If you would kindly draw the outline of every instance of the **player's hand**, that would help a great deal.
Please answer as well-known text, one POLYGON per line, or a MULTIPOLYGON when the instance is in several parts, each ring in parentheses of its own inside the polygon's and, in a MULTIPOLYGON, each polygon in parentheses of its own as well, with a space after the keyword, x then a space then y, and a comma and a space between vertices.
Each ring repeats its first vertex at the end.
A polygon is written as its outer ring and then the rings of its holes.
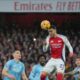
POLYGON ((12 80, 16 80, 14 76, 12 75, 7 76, 12 80))
POLYGON ((69 56, 70 58, 74 56, 72 55, 75 53, 69 53, 69 56))

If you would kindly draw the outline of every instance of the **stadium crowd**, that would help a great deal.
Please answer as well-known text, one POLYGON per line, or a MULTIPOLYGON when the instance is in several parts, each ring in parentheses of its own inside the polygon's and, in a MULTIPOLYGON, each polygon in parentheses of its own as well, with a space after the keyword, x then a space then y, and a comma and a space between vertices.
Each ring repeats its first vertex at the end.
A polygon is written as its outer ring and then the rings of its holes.
MULTIPOLYGON (((46 37, 47 33, 46 31, 34 29, 20 28, 19 27, 15 28, 9 27, 10 28, 3 27, 5 28, 1 28, 0 31, 1 29, 0 34, 0 80, 1 80, 2 76, 1 78, 1 72, 3 67, 7 60, 11 59, 12 57, 12 52, 16 49, 20 50, 22 54, 22 59, 21 59, 24 63, 26 67, 26 72, 27 76, 29 76, 32 66, 36 64, 37 62, 37 58, 39 54, 45 54, 47 58, 48 61, 50 57, 49 54, 49 52, 44 53, 42 49, 43 39, 46 37)), ((74 50, 75 56, 78 54, 80 54, 80 38, 79 40, 80 36, 80 32, 76 31, 76 32, 73 30, 64 30, 59 32, 63 32, 60 34, 66 35, 68 38, 74 50)), ((74 69, 75 65, 74 63, 74 59, 69 59, 67 55, 69 54, 67 54, 66 57, 67 61, 66 59, 67 63, 66 61, 66 71, 70 71, 70 70, 74 69)), ((70 79, 74 77, 69 78, 71 77, 67 77, 67 80, 71 80, 73 79, 70 79)), ((65 52, 67 53, 68 53, 69 52, 65 52)))

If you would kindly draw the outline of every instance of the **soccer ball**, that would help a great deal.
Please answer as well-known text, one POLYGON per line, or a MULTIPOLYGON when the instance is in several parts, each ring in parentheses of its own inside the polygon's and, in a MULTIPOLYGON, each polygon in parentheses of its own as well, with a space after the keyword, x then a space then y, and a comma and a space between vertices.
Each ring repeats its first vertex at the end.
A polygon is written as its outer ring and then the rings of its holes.
POLYGON ((51 27, 50 21, 46 20, 43 20, 41 23, 41 29, 47 30, 48 29, 51 27))

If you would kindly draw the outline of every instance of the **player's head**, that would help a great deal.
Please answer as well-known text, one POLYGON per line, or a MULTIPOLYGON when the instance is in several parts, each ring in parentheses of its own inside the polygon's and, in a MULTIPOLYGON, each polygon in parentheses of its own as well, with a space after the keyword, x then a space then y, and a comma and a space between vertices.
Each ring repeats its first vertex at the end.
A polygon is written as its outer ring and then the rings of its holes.
POLYGON ((41 65, 44 66, 46 61, 46 56, 42 54, 38 56, 38 60, 41 65))
POLYGON ((53 37, 55 36, 56 32, 56 25, 55 24, 51 25, 51 26, 48 30, 50 36, 53 37))
POLYGON ((13 55, 14 59, 20 60, 21 58, 21 52, 18 50, 17 50, 13 52, 13 55))
POLYGON ((77 55, 76 60, 75 62, 77 66, 80 66, 80 56, 78 56, 77 55))

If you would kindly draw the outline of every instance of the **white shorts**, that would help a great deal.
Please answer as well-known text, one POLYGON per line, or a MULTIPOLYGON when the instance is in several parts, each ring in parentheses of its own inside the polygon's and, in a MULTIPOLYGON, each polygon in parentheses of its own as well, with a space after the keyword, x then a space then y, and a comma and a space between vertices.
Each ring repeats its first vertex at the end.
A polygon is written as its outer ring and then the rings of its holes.
POLYGON ((65 69, 65 65, 63 60, 60 58, 57 59, 51 58, 44 67, 43 70, 44 71, 48 73, 48 74, 51 73, 56 67, 56 72, 59 72, 64 73, 65 69))

